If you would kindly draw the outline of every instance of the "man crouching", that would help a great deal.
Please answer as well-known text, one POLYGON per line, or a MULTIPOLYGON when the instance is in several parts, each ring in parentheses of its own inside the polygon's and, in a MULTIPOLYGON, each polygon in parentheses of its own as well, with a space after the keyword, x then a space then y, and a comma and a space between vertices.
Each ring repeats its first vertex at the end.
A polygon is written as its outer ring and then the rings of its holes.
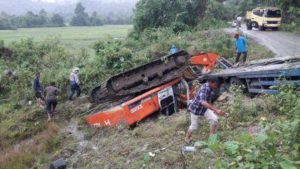
POLYGON ((185 141, 188 142, 191 140, 193 131, 198 129, 198 120, 199 116, 203 116, 208 120, 210 127, 210 135, 215 134, 217 130, 217 125, 218 119, 217 115, 223 116, 225 114, 223 110, 218 109, 212 105, 211 101, 212 95, 212 90, 215 90, 219 88, 220 82, 218 78, 209 78, 207 81, 200 89, 197 93, 194 99, 190 104, 188 108, 189 112, 191 112, 191 124, 189 128, 185 137, 185 141))

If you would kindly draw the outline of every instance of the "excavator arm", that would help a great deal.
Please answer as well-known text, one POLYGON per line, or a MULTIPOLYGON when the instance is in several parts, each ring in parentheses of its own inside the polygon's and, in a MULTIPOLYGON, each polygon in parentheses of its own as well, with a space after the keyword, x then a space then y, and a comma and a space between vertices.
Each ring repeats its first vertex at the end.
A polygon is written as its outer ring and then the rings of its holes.
POLYGON ((213 53, 202 53, 195 55, 190 58, 189 63, 191 65, 201 66, 208 71, 211 71, 215 66, 219 57, 217 54, 213 53))

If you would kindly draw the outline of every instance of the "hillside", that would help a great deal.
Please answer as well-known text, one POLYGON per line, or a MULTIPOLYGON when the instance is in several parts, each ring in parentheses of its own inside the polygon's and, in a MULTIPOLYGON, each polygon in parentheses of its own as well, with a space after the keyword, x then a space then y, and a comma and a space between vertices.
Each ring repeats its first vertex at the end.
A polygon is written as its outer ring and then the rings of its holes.
MULTIPOLYGON (((235 39, 223 30, 228 27, 227 21, 235 15, 236 10, 246 11, 254 6, 276 4, 278 0, 264 1, 238 1, 234 0, 222 1, 182 1, 138 0, 132 26, 94 27, 40 28, 15 30, 10 32, 0 31, 0 65, 0 169, 25 169, 29 168, 40 169, 49 168, 50 162, 62 158, 66 163, 68 168, 78 169, 119 168, 159 168, 256 169, 293 169, 300 168, 300 91, 291 84, 273 87, 280 92, 275 95, 245 93, 242 86, 232 85, 214 105, 225 111, 225 117, 219 117, 217 134, 209 136, 209 126, 206 120, 201 119, 199 129, 193 135, 193 139, 189 144, 183 140, 190 122, 190 115, 184 107, 172 116, 165 116, 157 112, 134 125, 127 128, 89 128, 83 117, 96 112, 99 104, 90 104, 89 95, 92 88, 112 76, 167 55, 172 45, 189 52, 215 52, 232 62, 235 60, 236 50, 234 46, 235 39), (49 121, 44 107, 37 107, 32 82, 37 71, 41 74, 40 80, 43 89, 55 81, 58 89, 58 104, 54 118, 49 121), (79 77, 82 94, 72 100, 68 100, 70 73, 74 67, 79 67, 79 77), (193 152, 182 152, 183 146, 193 146, 197 149, 193 152)), ((248 48, 248 61, 274 57, 273 53, 242 32, 238 32, 246 37, 248 48)), ((296 1, 281 1, 280 6, 288 11, 285 16, 287 26, 293 31, 297 31, 298 19, 294 17, 300 7, 292 8, 296 1)), ((196 79, 193 83, 198 89, 201 85, 196 79)), ((12 6, 17 1, 11 1, 12 6)), ((38 4, 46 4, 39 1, 38 4)))

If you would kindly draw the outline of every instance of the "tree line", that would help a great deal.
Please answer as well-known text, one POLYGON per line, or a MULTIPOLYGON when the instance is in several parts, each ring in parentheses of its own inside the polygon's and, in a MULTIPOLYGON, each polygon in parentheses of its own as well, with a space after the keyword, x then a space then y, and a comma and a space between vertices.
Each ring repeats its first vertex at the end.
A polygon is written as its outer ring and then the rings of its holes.
POLYGON ((60 27, 65 26, 65 22, 63 17, 62 16, 58 14, 54 14, 50 17, 46 11, 42 9, 38 14, 32 13, 34 12, 28 11, 25 15, 19 16, 9 15, 3 12, 1 13, 0 18, 0 29, 12 29, 23 28, 42 27, 60 27))
POLYGON ((105 24, 115 24, 113 25, 119 24, 121 25, 126 24, 132 24, 132 16, 122 16, 115 14, 111 14, 110 16, 104 17, 100 16, 95 10, 90 16, 86 11, 85 13, 85 7, 81 3, 77 3, 76 7, 74 11, 74 15, 70 21, 67 21, 62 15, 58 14, 49 14, 43 9, 36 14, 29 10, 25 15, 18 16, 12 15, 2 12, 0 15, 0 30, 9 29, 25 28, 42 27, 62 27, 68 25, 67 22, 69 22, 69 26, 101 26, 105 24))

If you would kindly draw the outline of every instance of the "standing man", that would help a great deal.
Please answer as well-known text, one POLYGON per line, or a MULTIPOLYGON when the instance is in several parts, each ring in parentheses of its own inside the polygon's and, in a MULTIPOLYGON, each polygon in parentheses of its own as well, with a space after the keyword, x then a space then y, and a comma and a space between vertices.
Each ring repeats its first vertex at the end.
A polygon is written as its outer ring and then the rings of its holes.
POLYGON ((81 89, 79 85, 79 77, 78 79, 79 68, 77 67, 75 67, 72 71, 70 75, 70 86, 71 92, 69 96, 69 100, 72 100, 72 98, 76 90, 77 97, 79 97, 81 93, 81 89))
POLYGON ((173 44, 170 49, 169 54, 173 54, 177 52, 178 50, 176 46, 174 45, 176 44, 173 44))
POLYGON ((235 43, 235 47, 237 54, 237 56, 235 62, 238 66, 239 60, 241 55, 243 55, 243 63, 245 63, 247 58, 247 43, 245 37, 241 36, 236 32, 234 33, 235 43))
POLYGON ((44 102, 44 98, 42 96, 42 91, 40 81, 40 74, 38 71, 35 75, 35 76, 32 83, 33 84, 32 87, 33 85, 33 90, 35 94, 37 106, 41 108, 43 107, 45 103, 44 102))
POLYGON ((55 109, 57 105, 57 97, 58 89, 56 87, 55 82, 51 82, 49 86, 45 88, 46 100, 46 104, 45 108, 48 115, 48 121, 52 120, 51 119, 55 114, 55 109))
POLYGON ((236 28, 237 26, 237 30, 238 32, 240 27, 241 29, 242 17, 240 16, 238 16, 236 22, 237 20, 237 24, 236 28))
POLYGON ((191 114, 191 124, 189 128, 185 137, 185 142, 189 143, 192 137, 192 132, 198 129, 198 119, 200 116, 204 116, 208 121, 210 126, 210 135, 212 135, 216 133, 217 129, 217 125, 218 119, 217 115, 223 116, 225 113, 221 110, 213 106, 211 102, 212 90, 218 89, 220 84, 219 79, 215 78, 209 78, 207 81, 200 89, 197 93, 194 99, 190 104, 188 108, 191 114))

